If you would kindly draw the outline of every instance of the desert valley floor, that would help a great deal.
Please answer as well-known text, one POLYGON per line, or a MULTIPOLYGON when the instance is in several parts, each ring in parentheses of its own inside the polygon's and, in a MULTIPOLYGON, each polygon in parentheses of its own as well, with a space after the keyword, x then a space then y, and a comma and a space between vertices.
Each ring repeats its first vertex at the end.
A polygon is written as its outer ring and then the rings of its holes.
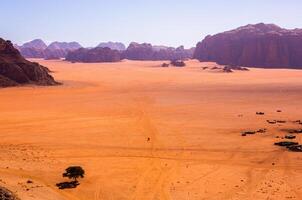
MULTIPOLYGON (((275 136, 283 137, 286 133, 281 129, 292 128, 302 128, 301 124, 292 123, 296 120, 302 120, 302 71, 294 70, 252 69, 248 71, 236 71, 232 73, 220 73, 201 69, 205 66, 213 66, 213 63, 200 63, 196 61, 188 61, 185 68, 160 68, 161 62, 143 62, 127 61, 105 64, 75 64, 62 61, 51 61, 35 60, 54 71, 53 76, 64 85, 49 87, 28 86, 0 89, 0 185, 8 188, 17 193, 22 200, 131 200, 170 200, 191 200, 212 199, 216 200, 293 199, 302 199, 302 153, 289 152, 285 148, 274 146, 274 142, 282 141, 275 136), (54 184, 66 180, 62 176, 63 170, 71 165, 80 165, 85 169, 86 175, 78 188, 69 190, 58 190, 54 184), (248 130, 256 130, 266 128, 268 132, 242 137, 240 132, 248 130), (287 120, 286 124, 269 124, 265 120, 287 120), (255 115, 261 111, 266 115, 255 115), (30 179, 34 183, 26 183, 30 179)), ((298 135, 296 141, 302 142, 302 137, 298 135)))

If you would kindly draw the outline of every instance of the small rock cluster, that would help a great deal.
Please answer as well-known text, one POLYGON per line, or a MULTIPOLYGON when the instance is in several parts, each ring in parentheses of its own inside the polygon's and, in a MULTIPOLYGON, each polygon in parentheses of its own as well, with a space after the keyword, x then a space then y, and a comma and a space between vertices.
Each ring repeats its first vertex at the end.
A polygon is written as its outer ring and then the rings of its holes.
MULTIPOLYGON (((302 129, 279 129, 282 131, 288 132, 288 134, 281 138, 283 141, 276 142, 273 144, 277 146, 286 147, 289 151, 296 152, 302 152, 302 145, 295 141, 290 141, 288 140, 293 140, 297 138, 298 137, 294 134, 300 134, 302 133, 302 129), (285 140, 283 139, 287 139, 287 141, 285 140)), ((265 129, 261 129, 253 131, 245 131, 241 133, 241 136, 253 135, 257 133, 266 133, 267 131, 267 129, 263 128, 265 129)), ((265 120, 270 124, 280 124, 277 126, 282 126, 282 124, 284 124, 288 122, 289 121, 283 120, 265 120)), ((292 121, 293 123, 298 124, 302 124, 300 119, 295 121, 292 121)), ((256 112, 256 115, 265 115, 265 113, 263 112, 256 112)), ((279 113, 283 112, 281 110, 277 110, 278 114, 279 113)), ((281 136, 276 136, 276 138, 280 138, 280 137, 281 136)))

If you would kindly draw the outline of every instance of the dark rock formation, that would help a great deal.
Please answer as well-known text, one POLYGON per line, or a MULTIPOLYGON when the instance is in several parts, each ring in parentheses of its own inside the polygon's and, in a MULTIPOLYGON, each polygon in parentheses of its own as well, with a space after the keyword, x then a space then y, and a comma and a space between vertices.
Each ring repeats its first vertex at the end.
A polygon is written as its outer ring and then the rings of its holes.
POLYGON ((151 44, 147 44, 147 43, 140 44, 133 42, 128 46, 128 47, 126 51, 124 53, 124 58, 126 58, 132 60, 152 60, 154 52, 151 44))
POLYGON ((27 84, 32 83, 30 84, 45 85, 54 85, 58 83, 48 74, 49 70, 45 67, 42 66, 37 63, 30 62, 26 60, 22 57, 17 49, 15 49, 10 41, 6 41, 0 38, 0 87, 14 86, 20 84, 27 84))
POLYGON ((181 60, 173 60, 173 62, 172 60, 170 64, 173 66, 178 67, 182 67, 186 66, 185 62, 181 60))
POLYGON ((59 189, 63 190, 64 189, 70 189, 75 188, 79 185, 81 184, 77 181, 72 181, 70 182, 65 182, 57 183, 56 185, 59 189))
POLYGON ((265 113, 263 112, 256 112, 256 115, 265 115, 265 113))
POLYGON ((20 200, 14 193, 9 190, 5 188, 1 187, 0 188, 0 200, 20 200))
POLYGON ((233 71, 230 67, 224 66, 226 67, 223 67, 222 71, 226 73, 232 73, 233 71))
POLYGON ((231 69, 232 70, 245 71, 249 71, 249 69, 244 67, 231 65, 227 65, 223 68, 231 69))
POLYGON ((160 66, 163 67, 169 67, 169 64, 168 63, 164 63, 160 66))
POLYGON ((285 139, 295 139, 297 137, 293 135, 287 135, 286 134, 285 139))
POLYGON ((281 141, 283 142, 278 142, 274 143, 274 145, 287 147, 296 145, 300 145, 299 144, 298 142, 285 141, 281 141))
POLYGON ((87 63, 98 62, 117 62, 121 60, 121 53, 117 50, 113 50, 107 47, 103 48, 99 47, 92 49, 88 49, 82 48, 75 51, 70 51, 66 57, 66 60, 73 62, 83 62, 87 63))
POLYGON ((302 68, 302 29, 287 30, 272 24, 265 24, 262 23, 254 25, 249 25, 233 30, 211 36, 207 36, 202 42, 198 43, 193 57, 201 61, 213 61, 223 65, 228 65, 273 68, 302 68))
POLYGON ((118 42, 102 42, 104 43, 100 43, 97 47, 101 47, 103 48, 107 47, 113 50, 124 51, 126 50, 126 46, 122 43, 118 42))
POLYGON ((296 152, 302 152, 302 145, 292 145, 294 146, 289 146, 287 147, 289 151, 296 152))
POLYGON ((133 42, 132 42, 124 53, 123 52, 123 57, 130 60, 182 60, 192 58, 193 53, 194 49, 184 49, 183 45, 177 48, 161 46, 153 46, 150 44, 146 43, 140 44, 133 42))

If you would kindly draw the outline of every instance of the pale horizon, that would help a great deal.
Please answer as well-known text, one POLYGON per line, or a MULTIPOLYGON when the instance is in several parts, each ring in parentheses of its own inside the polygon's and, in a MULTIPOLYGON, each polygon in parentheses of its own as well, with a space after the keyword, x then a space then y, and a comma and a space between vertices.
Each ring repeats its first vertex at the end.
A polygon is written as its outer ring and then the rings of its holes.
POLYGON ((264 23, 272 23, 284 28, 291 29, 302 27, 301 15, 302 2, 295 0, 288 2, 278 2, 270 0, 264 2, 259 0, 251 2, 244 2, 236 0, 227 1, 227 2, 219 0, 213 1, 206 0, 202 1, 190 0, 186 2, 166 0, 167 1, 160 1, 144 2, 133 0, 125 2, 116 0, 108 2, 104 1, 89 0, 84 2, 76 2, 68 0, 56 1, 39 1, 31 0, 27 1, 11 0, 12 1, 2 2, 2 10, 0 16, 3 20, 10 16, 9 20, 3 21, 1 27, 0 36, 15 43, 19 44, 36 39, 41 39, 46 42, 55 41, 78 42, 85 47, 93 47, 102 42, 110 41, 123 43, 127 46, 130 42, 146 43, 150 43, 154 45, 161 45, 177 47, 183 45, 187 48, 193 47, 206 36, 229 30, 249 24, 264 23))

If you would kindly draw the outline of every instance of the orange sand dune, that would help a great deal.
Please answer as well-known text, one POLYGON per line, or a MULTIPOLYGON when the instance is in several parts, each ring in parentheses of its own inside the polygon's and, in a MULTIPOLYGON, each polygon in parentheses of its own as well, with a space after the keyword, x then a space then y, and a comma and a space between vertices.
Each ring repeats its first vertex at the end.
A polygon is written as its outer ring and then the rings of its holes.
MULTIPOLYGON (((302 119, 301 105, 302 93, 302 71, 292 70, 275 70, 253 69, 248 72, 218 73, 200 69, 204 66, 214 66, 213 63, 188 62, 186 68, 160 68, 161 62, 142 62, 126 61, 109 64, 73 64, 62 61, 48 61, 36 60, 54 71, 54 77, 65 85, 54 87, 41 87, 31 86, 0 89, 0 184, 16 192, 23 200, 63 200, 67 199, 84 200, 145 200, 156 199, 191 200, 212 199, 216 200, 293 199, 302 199, 302 154, 289 152, 272 144, 280 140, 275 137, 286 134, 279 129, 288 128, 302 128, 302 126, 291 122, 285 124, 269 125, 266 119, 294 120, 302 119), (86 172, 86 176, 77 189, 60 191, 55 187, 56 183, 66 180, 61 175, 65 168, 71 165, 82 165, 86 172), (245 130, 253 130, 267 127, 267 132, 244 137, 240 133, 245 130), (257 111, 265 112, 264 116, 255 115, 257 111), (33 184, 28 184, 26 180, 32 180, 33 184), (277 113, 278 108, 284 112, 277 113)), ((298 136, 297 141, 301 142, 302 137, 298 136)))

